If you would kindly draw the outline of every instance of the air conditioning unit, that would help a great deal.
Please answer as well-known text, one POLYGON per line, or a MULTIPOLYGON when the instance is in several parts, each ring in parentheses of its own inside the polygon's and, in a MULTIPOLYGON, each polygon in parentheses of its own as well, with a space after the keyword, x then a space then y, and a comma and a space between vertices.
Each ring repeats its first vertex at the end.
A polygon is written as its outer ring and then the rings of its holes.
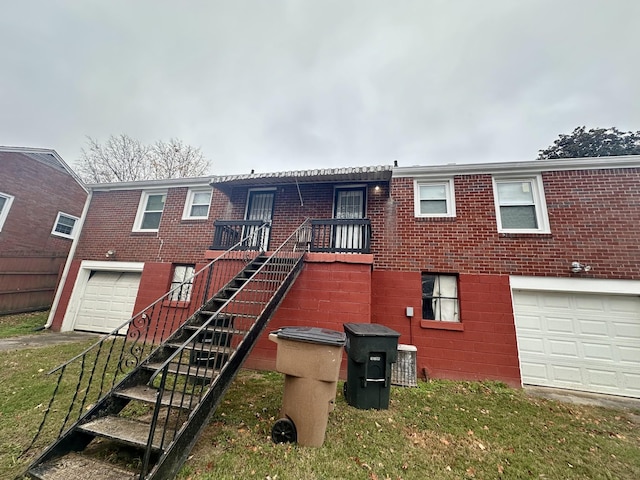
POLYGON ((391 370, 391 381, 392 385, 411 387, 417 387, 417 347, 412 345, 398 344, 398 354, 396 363, 393 364, 391 370))

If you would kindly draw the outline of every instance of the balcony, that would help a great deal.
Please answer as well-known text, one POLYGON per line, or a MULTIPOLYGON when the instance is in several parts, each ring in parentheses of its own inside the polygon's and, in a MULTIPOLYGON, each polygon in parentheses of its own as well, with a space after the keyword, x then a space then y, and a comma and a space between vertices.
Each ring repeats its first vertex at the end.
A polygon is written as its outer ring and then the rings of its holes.
MULTIPOLYGON (((366 254, 370 253, 371 229, 371 223, 369 219, 312 219, 308 228, 301 230, 298 236, 298 244, 311 252, 336 253, 355 253, 366 254)), ((241 248, 245 250, 267 250, 269 241, 270 227, 268 222, 257 220, 219 220, 214 222, 214 238, 210 250, 227 250, 242 238, 247 237, 241 248)))

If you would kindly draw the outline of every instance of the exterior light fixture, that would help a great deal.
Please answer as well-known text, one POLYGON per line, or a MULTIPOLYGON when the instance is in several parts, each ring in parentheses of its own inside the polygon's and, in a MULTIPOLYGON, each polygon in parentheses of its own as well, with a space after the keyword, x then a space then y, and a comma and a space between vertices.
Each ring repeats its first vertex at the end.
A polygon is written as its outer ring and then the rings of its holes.
POLYGON ((590 271, 592 267, 588 265, 583 264, 577 261, 573 261, 571 264, 570 269, 572 273, 590 272, 588 271, 590 271))
POLYGON ((106 258, 111 258, 115 257, 116 251, 114 250, 108 250, 105 255, 106 258))

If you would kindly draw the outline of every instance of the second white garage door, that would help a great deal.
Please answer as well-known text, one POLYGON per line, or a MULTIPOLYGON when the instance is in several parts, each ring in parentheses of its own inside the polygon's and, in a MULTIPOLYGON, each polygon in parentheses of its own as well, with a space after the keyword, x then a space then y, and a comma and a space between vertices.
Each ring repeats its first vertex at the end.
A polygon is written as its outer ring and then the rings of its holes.
POLYGON ((140 273, 103 271, 93 271, 90 275, 84 291, 74 326, 74 329, 105 333, 109 333, 127 320, 131 318, 137 295, 140 279, 140 273))
POLYGON ((634 397, 640 398, 640 298, 637 296, 513 290, 513 298, 522 380, 524 384, 547 386, 634 397))

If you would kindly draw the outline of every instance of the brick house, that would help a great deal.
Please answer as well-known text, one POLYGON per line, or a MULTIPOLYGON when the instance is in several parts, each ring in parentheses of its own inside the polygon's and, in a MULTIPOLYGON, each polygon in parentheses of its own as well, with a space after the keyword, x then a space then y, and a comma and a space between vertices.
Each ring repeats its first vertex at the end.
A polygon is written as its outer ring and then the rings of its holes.
POLYGON ((80 180, 54 150, 16 147, 0 147, 0 314, 5 314, 45 309, 51 306, 58 277, 79 229, 79 222, 88 193, 80 180))
MULTIPOLYGON (((255 246, 272 251, 307 218, 312 219, 304 268, 270 322, 269 331, 284 325, 308 325, 340 330, 346 322, 383 324, 401 333, 400 342, 417 346, 418 376, 460 379, 497 379, 518 387, 524 383, 640 397, 640 156, 480 164, 402 167, 369 167, 256 174, 94 186, 82 233, 60 287, 50 320, 54 329, 109 331, 134 312, 144 308, 260 222, 271 222, 255 246)), ((273 369, 276 346, 263 335, 257 342, 246 364, 251 367, 273 369)))

